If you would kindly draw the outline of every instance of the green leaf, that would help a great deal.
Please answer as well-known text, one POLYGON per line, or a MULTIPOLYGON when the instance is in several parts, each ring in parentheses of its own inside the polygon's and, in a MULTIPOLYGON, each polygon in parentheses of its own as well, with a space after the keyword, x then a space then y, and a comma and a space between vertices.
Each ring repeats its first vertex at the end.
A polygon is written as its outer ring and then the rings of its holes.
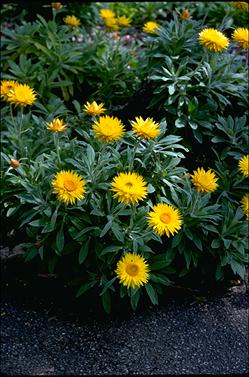
POLYGON ((121 245, 111 245, 103 249, 99 255, 102 256, 108 253, 111 253, 119 251, 122 247, 121 245))
POLYGON ((231 268, 234 274, 238 274, 242 279, 244 279, 245 273, 245 266, 234 260, 233 259, 230 263, 231 268))
POLYGON ((59 259, 57 255, 55 254, 53 255, 49 258, 48 265, 48 267, 49 273, 53 273, 56 265, 59 259))
POLYGON ((88 238, 85 243, 83 240, 83 244, 80 250, 79 255, 79 264, 82 264, 85 260, 87 256, 89 248, 90 239, 88 238))
POLYGON ((77 298, 88 290, 94 286, 97 282, 96 280, 88 282, 82 284, 78 291, 77 292, 75 297, 77 298))
POLYGON ((158 303, 158 297, 157 293, 153 287, 152 287, 148 282, 145 286, 146 291, 150 299, 153 304, 153 305, 157 305, 158 303))
POLYGON ((164 285, 168 286, 172 285, 172 281, 167 278, 167 277, 162 274, 150 273, 150 280, 156 283, 160 283, 164 285))
POLYGON ((140 297, 140 291, 139 289, 135 291, 135 290, 134 288, 135 293, 134 291, 134 294, 131 294, 130 299, 131 306, 134 312, 136 310, 140 297))
POLYGON ((64 225, 62 222, 62 224, 59 231, 57 232, 56 239, 56 248, 59 253, 61 253, 63 249, 64 245, 64 234, 63 225, 64 225))
POLYGON ((111 310, 111 298, 110 291, 108 290, 101 296, 102 302, 102 304, 104 309, 107 314, 109 314, 111 310))
POLYGON ((95 152, 92 146, 90 145, 88 145, 87 148, 87 156, 89 164, 90 165, 92 165, 95 159, 95 152))
POLYGON ((101 239, 109 230, 112 226, 112 220, 113 219, 109 220, 102 230, 100 234, 101 239))
POLYGON ((38 254, 39 252, 37 248, 31 248, 31 249, 25 257, 24 261, 26 262, 30 261, 35 258, 38 254))
POLYGON ((100 294, 100 296, 104 294, 105 293, 107 289, 112 288, 112 290, 116 290, 112 287, 113 282, 117 279, 116 275, 115 277, 105 283, 105 285, 103 289, 100 294))
POLYGON ((214 239, 211 244, 211 248, 219 248, 221 244, 220 245, 220 240, 218 239, 214 239))

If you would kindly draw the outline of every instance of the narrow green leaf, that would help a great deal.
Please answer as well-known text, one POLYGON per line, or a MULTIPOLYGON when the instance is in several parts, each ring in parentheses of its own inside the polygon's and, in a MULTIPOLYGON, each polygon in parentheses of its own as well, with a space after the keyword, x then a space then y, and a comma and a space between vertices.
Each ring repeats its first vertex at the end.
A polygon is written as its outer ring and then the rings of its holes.
POLYGON ((80 250, 79 255, 79 264, 82 264, 85 260, 87 256, 89 248, 90 240, 91 239, 88 239, 84 242, 83 240, 83 244, 80 250))

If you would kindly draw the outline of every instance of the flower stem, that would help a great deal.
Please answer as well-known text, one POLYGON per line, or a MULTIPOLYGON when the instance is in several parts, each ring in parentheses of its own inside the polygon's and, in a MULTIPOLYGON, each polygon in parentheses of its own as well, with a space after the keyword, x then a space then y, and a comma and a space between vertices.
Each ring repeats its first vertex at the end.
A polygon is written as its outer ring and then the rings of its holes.
POLYGON ((61 164, 60 152, 60 148, 59 143, 58 135, 55 131, 53 134, 53 138, 56 151, 58 159, 59 164, 61 164))

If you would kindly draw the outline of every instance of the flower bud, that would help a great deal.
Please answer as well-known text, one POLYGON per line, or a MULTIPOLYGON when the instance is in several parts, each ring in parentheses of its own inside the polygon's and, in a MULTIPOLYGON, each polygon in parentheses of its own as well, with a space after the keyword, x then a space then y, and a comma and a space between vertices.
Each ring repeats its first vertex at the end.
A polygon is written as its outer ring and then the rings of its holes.
POLYGON ((14 167, 12 168, 17 169, 19 167, 20 163, 19 161, 15 159, 11 159, 10 162, 11 167, 14 167))

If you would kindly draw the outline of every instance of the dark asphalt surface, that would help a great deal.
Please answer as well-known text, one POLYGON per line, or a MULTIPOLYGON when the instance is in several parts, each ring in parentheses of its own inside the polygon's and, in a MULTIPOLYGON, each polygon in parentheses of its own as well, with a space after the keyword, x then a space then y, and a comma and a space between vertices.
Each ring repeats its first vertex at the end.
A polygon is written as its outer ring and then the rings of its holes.
POLYGON ((1 373, 9 375, 116 375, 140 374, 144 375, 191 374, 245 374, 249 372, 248 363, 248 294, 244 292, 236 293, 228 292, 220 296, 212 297, 203 302, 188 300, 170 299, 158 307, 151 307, 141 310, 137 313, 118 317, 88 318, 63 315, 49 304, 42 299, 35 298, 30 306, 23 298, 4 294, 2 306, 1 323, 1 373))

